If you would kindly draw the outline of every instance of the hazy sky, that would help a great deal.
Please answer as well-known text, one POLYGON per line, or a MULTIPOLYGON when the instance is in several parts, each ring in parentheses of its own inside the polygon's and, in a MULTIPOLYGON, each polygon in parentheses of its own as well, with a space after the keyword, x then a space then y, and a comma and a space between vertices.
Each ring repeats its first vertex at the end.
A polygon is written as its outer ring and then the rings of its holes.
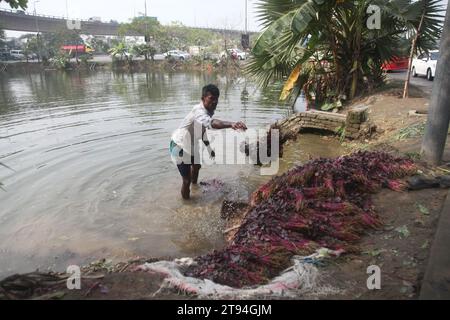
MULTIPOLYGON (((221 27, 244 30, 245 26, 245 4, 246 0, 147 0, 147 15, 152 16, 156 16, 162 24, 167 24, 173 21, 180 21, 187 26, 216 27, 221 27)), ((33 13, 35 5, 37 14, 42 14, 66 17, 68 12, 69 18, 78 18, 101 17, 103 21, 116 20, 120 22, 127 22, 129 19, 143 14, 145 10, 145 0, 37 0, 39 1, 29 0, 27 12, 33 13)), ((247 0, 248 6, 248 26, 249 30, 255 31, 259 30, 255 15, 255 6, 256 0, 247 0)), ((3 9, 10 7, 5 3, 1 1, 0 8, 3 9)))

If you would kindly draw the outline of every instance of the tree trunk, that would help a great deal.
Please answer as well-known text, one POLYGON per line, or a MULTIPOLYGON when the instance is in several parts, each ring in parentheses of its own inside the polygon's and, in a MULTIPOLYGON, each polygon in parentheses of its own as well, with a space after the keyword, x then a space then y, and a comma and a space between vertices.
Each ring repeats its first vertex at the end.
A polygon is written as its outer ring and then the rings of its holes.
POLYGON ((350 100, 351 100, 355 97, 357 90, 358 82, 358 78, 360 67, 360 62, 361 40, 362 32, 361 28, 362 22, 361 15, 358 15, 358 22, 356 27, 355 48, 354 54, 353 57, 352 70, 353 68, 352 81, 350 91, 350 100))
MULTIPOLYGON (((425 8, 424 8, 418 28, 416 30, 416 34, 413 40, 412 44, 408 63, 408 67, 407 76, 405 81, 403 94, 403 98, 407 98, 409 94, 409 85, 410 81, 411 73, 412 62, 418 39, 419 38, 423 22, 425 15, 425 8)), ((424 5, 426 8, 426 3, 424 5)))
POLYGON ((448 85, 450 82, 450 51, 447 49, 450 48, 450 5, 448 5, 440 46, 440 57, 436 69, 436 76, 434 82, 430 106, 428 116, 425 134, 423 139, 421 152, 426 160, 436 165, 441 162, 448 132, 450 117, 450 91, 448 85))

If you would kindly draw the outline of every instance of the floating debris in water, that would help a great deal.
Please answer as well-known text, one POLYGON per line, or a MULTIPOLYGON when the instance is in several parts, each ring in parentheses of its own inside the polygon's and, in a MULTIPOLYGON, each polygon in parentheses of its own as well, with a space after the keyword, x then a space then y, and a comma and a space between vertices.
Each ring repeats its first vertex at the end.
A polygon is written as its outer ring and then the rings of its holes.
POLYGON ((204 193, 209 192, 217 192, 223 190, 224 186, 225 186, 224 182, 221 181, 217 179, 210 179, 212 180, 208 180, 200 182, 199 184, 202 188, 202 190, 204 193))

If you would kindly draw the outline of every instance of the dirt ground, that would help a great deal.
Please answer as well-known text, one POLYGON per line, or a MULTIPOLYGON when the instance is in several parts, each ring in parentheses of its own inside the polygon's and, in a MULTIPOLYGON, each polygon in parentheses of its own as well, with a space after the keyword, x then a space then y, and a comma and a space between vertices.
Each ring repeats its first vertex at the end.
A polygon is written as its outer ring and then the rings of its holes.
MULTIPOLYGON (((417 299, 420 292, 420 287, 425 271, 440 212, 447 195, 447 189, 426 189, 418 191, 396 192, 384 190, 373 196, 373 202, 377 212, 385 223, 383 230, 371 232, 364 236, 360 244, 361 254, 344 256, 333 265, 324 268, 329 284, 342 289, 344 294, 326 297, 332 299, 417 299), (366 284, 368 276, 366 268, 371 265, 378 265, 381 270, 381 290, 368 290, 366 284)), ((378 128, 375 139, 347 144, 352 150, 363 149, 376 149, 409 156, 420 162, 420 150, 422 139, 423 129, 430 100, 414 87, 408 99, 400 99, 401 91, 398 87, 398 83, 394 83, 392 90, 361 100, 355 104, 369 105, 370 118, 378 128), (404 128, 415 128, 418 124, 422 130, 409 130, 404 128)), ((442 171, 427 167, 422 170, 431 175, 447 174, 445 165, 442 171)), ((450 162, 450 145, 447 140, 444 156, 444 163, 450 162)))
MULTIPOLYGON (((448 191, 440 188, 416 191, 398 192, 384 190, 373 196, 373 202, 377 212, 384 222, 384 228, 365 234, 359 244, 359 254, 350 254, 344 255, 320 268, 324 283, 340 290, 341 293, 319 297, 323 299, 417 299, 419 294, 421 283, 426 267, 440 212, 448 191), (381 271, 381 290, 368 290, 366 283, 368 278, 367 266, 378 265, 381 271)), ((397 84, 393 84, 390 90, 357 101, 354 105, 368 105, 370 118, 377 127, 377 134, 369 140, 349 142, 343 142, 350 152, 360 149, 376 149, 399 154, 406 154, 420 162, 420 144, 423 131, 405 129, 425 123, 426 115, 408 115, 412 109, 426 114, 430 100, 417 89, 413 88, 411 98, 404 100, 399 98, 400 91, 397 84)), ((64 280, 57 285, 39 287, 33 294, 33 298, 44 299, 196 299, 176 292, 170 293, 156 294, 163 279, 162 276, 141 272, 133 272, 133 267, 145 261, 144 260, 119 264, 113 271, 102 267, 100 262, 97 268, 89 268, 90 272, 84 275, 92 278, 82 278, 82 290, 66 290, 64 280)), ((424 173, 445 174, 446 167, 441 171, 432 168, 424 167, 424 173)), ((443 159, 450 162, 450 145, 448 145, 443 159)), ((302 296, 297 299, 309 299, 314 297, 302 296)))

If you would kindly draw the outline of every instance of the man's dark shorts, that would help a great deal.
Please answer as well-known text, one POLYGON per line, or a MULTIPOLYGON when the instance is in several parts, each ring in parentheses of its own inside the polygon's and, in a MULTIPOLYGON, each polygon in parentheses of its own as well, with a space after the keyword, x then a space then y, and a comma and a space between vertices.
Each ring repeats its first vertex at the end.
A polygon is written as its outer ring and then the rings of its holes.
MULTIPOLYGON (((190 163, 186 163, 182 161, 184 154, 184 150, 172 141, 171 141, 169 149, 171 155, 172 161, 176 164, 181 176, 186 177, 190 175, 191 170, 191 166, 194 162, 194 156, 191 156, 190 163)), ((201 167, 200 163, 198 166, 201 167)))

